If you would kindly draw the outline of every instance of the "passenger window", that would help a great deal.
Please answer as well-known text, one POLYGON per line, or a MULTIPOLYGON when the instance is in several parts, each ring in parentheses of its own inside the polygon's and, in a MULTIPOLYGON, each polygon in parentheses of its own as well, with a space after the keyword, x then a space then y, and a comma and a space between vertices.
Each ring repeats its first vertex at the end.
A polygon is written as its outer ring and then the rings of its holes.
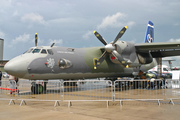
POLYGON ((34 49, 32 53, 39 53, 41 49, 34 49))
POLYGON ((44 49, 42 49, 41 53, 46 54, 47 54, 46 50, 44 49))
POLYGON ((53 51, 51 49, 47 49, 48 54, 53 55, 53 51))

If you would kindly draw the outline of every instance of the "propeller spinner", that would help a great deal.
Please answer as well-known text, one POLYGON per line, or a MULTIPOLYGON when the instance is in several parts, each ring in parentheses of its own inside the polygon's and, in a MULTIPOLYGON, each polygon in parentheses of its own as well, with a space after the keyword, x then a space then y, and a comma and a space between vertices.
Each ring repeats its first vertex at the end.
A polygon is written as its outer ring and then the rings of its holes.
POLYGON ((108 54, 109 53, 110 53, 117 58, 121 65, 123 65, 125 68, 127 65, 127 63, 123 58, 116 50, 115 44, 122 36, 125 32, 127 28, 127 26, 125 26, 118 34, 113 42, 108 44, 104 38, 96 31, 94 31, 95 36, 105 45, 105 50, 104 52, 99 59, 94 59, 94 69, 95 69, 104 61, 108 54))

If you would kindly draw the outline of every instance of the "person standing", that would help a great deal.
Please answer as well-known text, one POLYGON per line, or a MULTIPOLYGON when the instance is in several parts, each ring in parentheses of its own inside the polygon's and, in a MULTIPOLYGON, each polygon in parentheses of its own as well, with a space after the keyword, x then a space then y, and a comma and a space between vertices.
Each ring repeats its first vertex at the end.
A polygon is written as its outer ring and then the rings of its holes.
POLYGON ((19 90, 17 88, 19 84, 18 83, 19 80, 18 77, 17 77, 10 75, 9 78, 10 83, 10 87, 12 90, 11 89, 10 94, 17 92, 19 93, 19 90))
POLYGON ((1 83, 2 73, 0 69, 0 71, 0 85, 1 87, 1 83))

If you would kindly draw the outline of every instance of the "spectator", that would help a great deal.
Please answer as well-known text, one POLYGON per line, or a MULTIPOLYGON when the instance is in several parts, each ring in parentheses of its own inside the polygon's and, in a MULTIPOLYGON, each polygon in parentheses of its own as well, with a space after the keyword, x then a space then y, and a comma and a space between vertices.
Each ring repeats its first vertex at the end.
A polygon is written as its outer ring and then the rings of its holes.
POLYGON ((17 77, 10 75, 9 77, 10 85, 10 89, 11 87, 12 91, 10 91, 10 94, 17 92, 19 92, 18 88, 17 90, 18 82, 19 81, 17 77))
POLYGON ((146 78, 143 71, 140 70, 138 76, 139 74, 140 79, 146 79, 146 78))
POLYGON ((1 85, 2 73, 0 69, 0 71, 0 87, 1 85))

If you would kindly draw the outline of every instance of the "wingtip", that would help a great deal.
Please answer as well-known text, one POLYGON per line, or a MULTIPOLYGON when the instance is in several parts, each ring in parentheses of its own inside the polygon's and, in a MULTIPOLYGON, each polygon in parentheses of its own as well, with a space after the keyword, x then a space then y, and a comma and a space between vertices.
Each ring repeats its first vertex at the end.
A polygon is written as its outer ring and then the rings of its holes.
POLYGON ((94 33, 96 32, 95 30, 94 33))
POLYGON ((124 27, 127 29, 127 26, 124 27))

